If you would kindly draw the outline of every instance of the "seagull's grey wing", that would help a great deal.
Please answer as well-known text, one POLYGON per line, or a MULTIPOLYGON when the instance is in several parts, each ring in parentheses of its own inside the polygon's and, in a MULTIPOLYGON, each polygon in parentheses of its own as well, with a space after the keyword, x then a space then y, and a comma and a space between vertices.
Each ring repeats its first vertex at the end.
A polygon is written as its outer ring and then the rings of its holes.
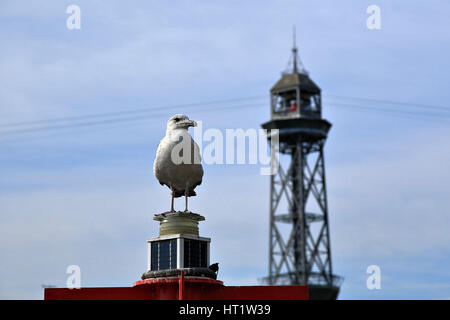
POLYGON ((169 184, 169 179, 168 179, 165 161, 166 161, 165 157, 165 153, 169 147, 166 140, 162 139, 159 143, 157 149, 153 167, 153 172, 155 176, 161 185, 166 185, 170 187, 169 184))
POLYGON ((196 186, 200 185, 202 182, 202 178, 204 173, 201 162, 201 156, 199 147, 197 143, 193 140, 192 139, 194 148, 193 152, 194 158, 193 174, 193 178, 191 190, 194 190, 196 186))

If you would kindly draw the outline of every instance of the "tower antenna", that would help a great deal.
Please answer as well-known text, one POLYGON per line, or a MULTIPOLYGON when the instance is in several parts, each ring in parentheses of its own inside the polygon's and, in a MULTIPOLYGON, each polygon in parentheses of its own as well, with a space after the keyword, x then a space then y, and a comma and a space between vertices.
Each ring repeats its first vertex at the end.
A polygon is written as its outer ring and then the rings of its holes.
POLYGON ((292 50, 293 54, 293 73, 297 73, 298 72, 297 65, 297 55, 296 38, 296 29, 294 24, 293 29, 293 46, 292 50))
POLYGON ((296 28, 294 24, 293 26, 293 45, 295 46, 293 46, 295 49, 296 45, 296 28))
POLYGON ((293 27, 293 40, 292 55, 288 62, 288 65, 286 70, 282 72, 282 74, 286 73, 287 74, 293 74, 300 73, 306 75, 308 75, 308 73, 304 67, 303 64, 300 59, 298 53, 298 49, 296 45, 296 28, 294 24, 293 27))

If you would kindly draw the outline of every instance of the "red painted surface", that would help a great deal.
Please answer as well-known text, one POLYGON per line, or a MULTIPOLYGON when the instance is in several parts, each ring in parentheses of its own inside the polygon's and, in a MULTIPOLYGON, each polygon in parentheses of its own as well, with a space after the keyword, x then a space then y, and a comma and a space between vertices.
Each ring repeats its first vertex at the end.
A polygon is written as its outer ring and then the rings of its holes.
POLYGON ((178 298, 179 300, 183 300, 184 281, 184 271, 181 271, 180 277, 179 280, 179 293, 178 298))
POLYGON ((135 282, 134 287, 117 287, 95 288, 68 289, 64 288, 46 288, 44 292, 44 299, 47 300, 176 300, 180 299, 187 300, 305 300, 309 299, 308 290, 308 286, 224 286, 221 281, 206 278, 192 277, 183 277, 183 279, 177 278, 169 278, 149 279, 135 282))

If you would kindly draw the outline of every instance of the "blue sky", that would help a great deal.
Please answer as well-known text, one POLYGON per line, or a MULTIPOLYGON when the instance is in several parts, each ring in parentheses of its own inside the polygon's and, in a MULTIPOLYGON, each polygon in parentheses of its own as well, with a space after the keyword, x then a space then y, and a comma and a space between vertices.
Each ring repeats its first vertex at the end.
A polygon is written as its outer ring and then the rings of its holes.
MULTIPOLYGON (((42 299, 41 283, 65 287, 67 265, 77 264, 82 270, 81 286, 131 286, 146 269, 146 239, 158 233, 151 216, 169 208, 169 191, 159 186, 151 171, 157 144, 164 134, 166 120, 178 111, 203 122, 204 128, 256 128, 269 119, 269 90, 287 64, 292 43, 292 25, 296 24, 299 55, 314 81, 322 88, 324 116, 333 124, 325 149, 334 273, 344 277, 341 299, 450 299, 450 234, 449 189, 450 131, 447 111, 439 111, 436 117, 402 116, 339 106, 334 96, 362 97, 448 107, 449 98, 450 4, 446 1, 376 1, 381 10, 381 30, 366 29, 366 8, 375 1, 188 1, 107 1, 30 1, 26 4, 7 0, 0 2, 0 124, 149 108, 258 96, 258 105, 240 108, 237 102, 200 109, 191 107, 160 109, 138 122, 10 134, 0 129, 0 298, 42 299), (73 3, 81 7, 81 30, 66 29, 66 7, 73 3), (366 267, 379 264, 382 273, 381 290, 366 289, 366 267)), ((267 273, 268 249, 269 177, 259 175, 259 165, 208 165, 197 197, 191 200, 191 208, 207 217, 200 227, 202 235, 212 237, 212 260, 220 262, 220 276, 226 285, 252 285, 267 273)), ((403 111, 427 113, 434 111, 402 106, 403 111)), ((373 107, 400 108, 396 105, 371 103, 373 107)))

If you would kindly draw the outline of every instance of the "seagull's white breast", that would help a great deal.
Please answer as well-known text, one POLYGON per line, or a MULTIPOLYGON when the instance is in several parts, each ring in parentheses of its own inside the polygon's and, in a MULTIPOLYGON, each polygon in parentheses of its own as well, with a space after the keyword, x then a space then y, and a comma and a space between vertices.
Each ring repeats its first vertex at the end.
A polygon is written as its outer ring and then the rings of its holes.
POLYGON ((186 129, 176 129, 174 130, 168 130, 165 137, 161 141, 158 146, 154 163, 154 174, 160 183, 179 191, 184 191, 185 189, 192 190, 202 182, 203 170, 201 163, 200 151, 198 146, 189 134, 186 129), (181 156, 186 151, 190 151, 187 149, 190 148, 191 155, 190 159, 187 163, 181 162, 180 150, 183 150, 181 156), (179 138, 182 138, 181 143, 179 138))

